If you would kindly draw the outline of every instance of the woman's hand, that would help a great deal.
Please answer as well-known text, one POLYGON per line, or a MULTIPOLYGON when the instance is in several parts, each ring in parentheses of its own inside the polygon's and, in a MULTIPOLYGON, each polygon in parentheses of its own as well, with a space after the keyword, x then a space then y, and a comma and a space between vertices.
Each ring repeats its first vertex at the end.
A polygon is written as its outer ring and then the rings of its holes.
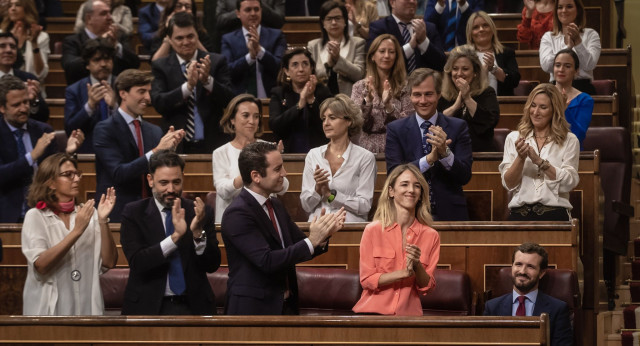
POLYGON ((75 231, 81 234, 85 231, 92 217, 95 210, 94 207, 94 200, 88 200, 84 205, 80 207, 78 211, 75 220, 74 232, 75 231))
POLYGON ((407 244, 405 251, 406 251, 407 270, 415 271, 415 266, 420 265, 420 261, 421 251, 420 249, 417 245, 413 244, 407 244))
POLYGON ((36 46, 37 48, 37 39, 39 35, 43 28, 43 27, 37 24, 38 23, 32 23, 30 27, 30 33, 31 41, 35 49, 36 46))
POLYGON ((582 40, 580 36, 580 32, 578 27, 575 23, 571 23, 567 25, 566 25, 564 29, 563 28, 564 36, 564 41, 567 46, 567 48, 571 49, 576 46, 580 44, 581 44, 582 40))
POLYGON ((107 188, 106 195, 102 194, 97 210, 98 214, 98 218, 100 223, 107 223, 108 217, 114 206, 116 202, 116 192, 114 187, 107 188))
POLYGON ((309 87, 307 91, 306 100, 307 104, 312 105, 315 101, 315 94, 316 86, 318 81, 316 76, 312 74, 309 79, 308 83, 309 87))
POLYGON ((526 18, 532 18, 533 11, 535 10, 535 0, 523 0, 524 6, 526 8, 525 15, 526 18))
POLYGON ((23 46, 28 37, 27 31, 25 25, 26 24, 22 21, 16 21, 11 32, 17 39, 18 41, 18 49, 21 49, 23 46))
POLYGON ((373 92, 375 89, 373 85, 373 76, 367 76, 365 83, 365 90, 364 97, 366 104, 370 105, 373 99, 373 92))
POLYGON ((516 150, 518 154, 518 157, 524 160, 527 158, 530 147, 528 143, 525 142, 524 138, 518 138, 515 143, 516 150))
POLYGON ((284 147, 283 142, 281 139, 277 144, 277 149, 280 153, 284 153, 284 147))
POLYGON ((390 84, 388 80, 385 80, 383 83, 383 89, 382 98, 382 102, 385 107, 385 109, 387 108, 386 106, 388 105, 391 99, 391 88, 390 84))
POLYGON ((315 190, 320 196, 324 198, 328 197, 330 193, 329 182, 329 176, 330 176, 329 172, 325 170, 320 168, 317 164, 314 171, 314 179, 316 183, 315 190))
POLYGON ((483 66, 487 71, 491 71, 495 64, 495 57, 493 53, 491 52, 484 52, 483 59, 483 66))
POLYGON ((340 43, 335 41, 328 41, 327 44, 328 55, 329 61, 327 62, 331 68, 332 67, 338 62, 338 61, 340 57, 340 43))
POLYGON ((462 97, 462 102, 470 97, 470 86, 466 80, 462 78, 459 78, 454 81, 454 83, 456 87, 460 92, 460 96, 462 97))

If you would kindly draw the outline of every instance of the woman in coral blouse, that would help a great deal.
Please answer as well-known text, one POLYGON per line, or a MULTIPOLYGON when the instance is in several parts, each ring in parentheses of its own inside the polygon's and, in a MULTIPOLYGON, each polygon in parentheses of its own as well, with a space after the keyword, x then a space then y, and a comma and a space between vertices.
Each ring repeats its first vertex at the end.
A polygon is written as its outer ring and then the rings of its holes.
POLYGON ((360 244, 360 281, 363 288, 362 296, 352 310, 357 313, 368 313, 406 316, 423 314, 419 295, 423 295, 434 288, 436 284, 433 275, 439 259, 440 241, 438 233, 429 226, 432 222, 430 211, 428 184, 417 167, 411 164, 405 164, 397 167, 392 171, 384 185, 373 220, 365 229, 360 244))
POLYGON ((523 0, 524 6, 522 13, 522 22, 517 27, 517 36, 519 43, 528 44, 528 47, 522 47, 522 49, 539 49, 542 36, 548 31, 553 31, 553 12, 555 5, 555 0, 523 0))

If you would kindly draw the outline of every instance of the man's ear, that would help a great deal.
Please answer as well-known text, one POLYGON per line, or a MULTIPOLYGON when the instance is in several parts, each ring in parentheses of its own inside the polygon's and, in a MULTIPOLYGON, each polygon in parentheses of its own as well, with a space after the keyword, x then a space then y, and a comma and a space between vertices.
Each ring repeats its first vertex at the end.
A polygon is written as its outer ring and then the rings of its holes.
POLYGON ((542 269, 539 275, 539 279, 542 279, 547 272, 547 269, 544 269, 543 271, 542 269))
POLYGON ((152 174, 147 174, 147 180, 150 188, 151 187, 153 186, 153 178, 152 174))
POLYGON ((252 182, 256 184, 259 184, 261 180, 262 176, 261 175, 258 171, 254 170, 252 170, 250 174, 252 182))

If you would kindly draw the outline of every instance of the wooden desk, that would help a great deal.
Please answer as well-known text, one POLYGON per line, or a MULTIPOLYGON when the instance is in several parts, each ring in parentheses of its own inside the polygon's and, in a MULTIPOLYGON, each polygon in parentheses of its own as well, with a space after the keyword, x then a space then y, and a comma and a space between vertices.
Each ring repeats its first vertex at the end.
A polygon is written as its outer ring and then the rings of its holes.
POLYGON ((13 316, 0 318, 0 344, 38 343, 44 345, 63 343, 81 343, 90 345, 105 344, 198 344, 202 345, 231 344, 343 345, 348 344, 354 345, 381 344, 406 345, 426 344, 435 345, 549 345, 549 319, 547 313, 537 317, 417 317, 369 316, 263 316, 222 316, 204 317, 192 316, 164 318, 152 316, 48 317, 31 317, 13 316))

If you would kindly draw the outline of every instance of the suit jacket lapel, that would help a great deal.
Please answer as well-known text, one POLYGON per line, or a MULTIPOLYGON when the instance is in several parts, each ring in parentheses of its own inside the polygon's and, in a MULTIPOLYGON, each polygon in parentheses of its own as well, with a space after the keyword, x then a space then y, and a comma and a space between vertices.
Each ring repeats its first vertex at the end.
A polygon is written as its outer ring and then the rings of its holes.
POLYGON ((241 193, 247 204, 252 210, 261 224, 260 230, 268 241, 271 239, 271 243, 274 243, 278 248, 282 248, 281 243, 279 238, 276 238, 277 230, 275 230, 271 221, 265 212, 261 205, 259 205, 255 198, 248 192, 243 190, 241 193))
POLYGON ((149 235, 152 239, 150 240, 154 243, 158 243, 165 239, 166 237, 164 225, 164 220, 162 215, 158 209, 155 203, 154 198, 148 198, 148 204, 145 210, 145 219, 149 229, 149 235))
POLYGON ((278 223, 281 229, 283 240, 285 247, 292 244, 292 240, 286 222, 284 222, 286 219, 285 215, 286 211, 281 207, 280 203, 273 203, 274 208, 274 212, 278 221, 278 223))
POLYGON ((401 33, 397 23, 392 15, 390 15, 385 18, 386 22, 386 25, 389 30, 389 33, 393 35, 397 38, 402 48, 403 44, 402 33, 401 33))
MULTIPOLYGON (((3 116, 0 120, 0 134, 4 143, 3 148, 9 149, 10 156, 9 160, 13 161, 17 160, 18 156, 17 143, 15 137, 8 126, 5 122, 3 116)), ((32 144, 34 142, 33 137, 30 132, 32 144)), ((30 126, 27 126, 28 130, 30 129, 30 126)), ((35 147, 35 144, 32 145, 35 147)))
POLYGON ((407 135, 406 137, 408 142, 407 144, 407 148, 412 148, 412 155, 408 158, 410 162, 417 158, 421 158, 424 154, 422 147, 422 131, 419 127, 415 118, 415 113, 406 118, 406 123, 405 127, 407 135))
POLYGON ((119 109, 116 109, 112 114, 112 116, 120 133, 124 133, 124 135, 127 139, 127 142, 134 148, 137 153, 138 149, 135 138, 134 138, 128 125, 120 113, 119 109))
POLYGON ((505 316, 512 316, 513 311, 512 308, 513 303, 512 300, 513 298, 512 293, 508 293, 510 294, 505 295, 503 300, 500 303, 500 305, 498 309, 498 315, 505 316))
POLYGON ((541 313, 546 311, 546 312, 550 311, 550 310, 546 308, 548 301, 546 295, 544 294, 540 291, 538 291, 538 295, 536 301, 534 305, 534 309, 532 313, 533 316, 537 316, 541 315, 541 313))

